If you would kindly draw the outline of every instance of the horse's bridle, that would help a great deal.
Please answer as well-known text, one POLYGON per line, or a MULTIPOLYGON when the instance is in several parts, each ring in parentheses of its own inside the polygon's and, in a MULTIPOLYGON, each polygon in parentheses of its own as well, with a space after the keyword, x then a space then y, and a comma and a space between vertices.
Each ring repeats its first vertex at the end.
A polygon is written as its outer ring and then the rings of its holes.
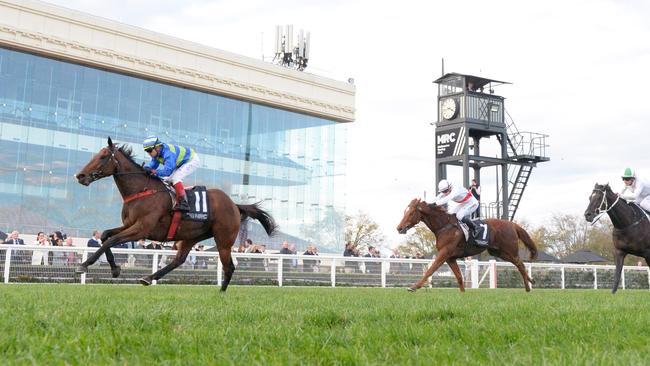
POLYGON ((108 149, 110 153, 110 156, 95 170, 89 173, 90 179, 91 177, 91 182, 93 182, 104 177, 105 177, 109 176, 102 170, 109 161, 113 161, 118 169, 119 167, 119 163, 116 157, 115 156, 115 151, 111 148, 109 147, 108 149))
MULTIPOLYGON (((401 230, 400 229, 399 233, 404 234, 410 229, 414 227, 416 225, 421 221, 422 221, 423 216, 418 207, 416 203, 415 207, 415 211, 420 215, 420 219, 415 223, 405 227, 401 230)), ((406 208, 410 207, 410 205, 406 208)))
MULTIPOLYGON (((415 209, 418 213, 420 216, 420 218, 417 223, 410 225, 403 229, 404 233, 413 227, 424 219, 424 213, 423 215, 422 210, 419 206, 419 203, 415 205, 415 209)), ((442 227, 439 231, 441 231, 453 226, 451 223, 451 215, 447 215, 447 224, 442 227)))
POLYGON ((114 162, 116 166, 116 172, 111 175, 117 176, 137 174, 149 174, 145 171, 129 172, 121 172, 117 171, 120 167, 119 161, 117 160, 114 149, 109 147, 110 156, 95 170, 89 174, 92 183, 97 180, 108 176, 108 174, 104 173, 103 169, 106 164, 110 161, 114 162))
POLYGON ((593 220, 592 219, 591 225, 593 225, 605 214, 612 210, 613 208, 619 201, 621 199, 619 195, 617 195, 617 198, 614 203, 610 206, 608 205, 606 197, 606 191, 605 189, 601 190, 597 189, 595 189, 591 192, 598 192, 602 193, 602 199, 597 209, 597 214, 593 220))

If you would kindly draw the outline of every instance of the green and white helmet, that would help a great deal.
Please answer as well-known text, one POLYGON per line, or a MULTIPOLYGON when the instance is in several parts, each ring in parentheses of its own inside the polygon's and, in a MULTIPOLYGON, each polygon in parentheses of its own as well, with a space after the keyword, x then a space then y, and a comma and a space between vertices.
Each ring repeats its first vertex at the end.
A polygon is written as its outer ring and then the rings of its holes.
POLYGON ((628 167, 629 168, 626 168, 622 176, 623 179, 629 178, 634 179, 636 178, 636 174, 634 170, 633 169, 628 167))

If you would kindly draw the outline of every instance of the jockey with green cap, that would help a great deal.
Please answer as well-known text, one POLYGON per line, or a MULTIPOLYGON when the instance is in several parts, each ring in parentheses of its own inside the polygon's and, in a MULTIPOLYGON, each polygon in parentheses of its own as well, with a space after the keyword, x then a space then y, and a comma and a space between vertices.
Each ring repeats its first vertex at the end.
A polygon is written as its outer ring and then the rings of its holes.
POLYGON ((152 159, 146 166, 156 175, 170 182, 174 187, 176 194, 176 204, 173 209, 180 211, 189 211, 189 207, 182 181, 199 167, 200 161, 197 154, 193 149, 182 146, 164 143, 154 136, 149 136, 143 142, 143 147, 152 159))
POLYGON ((650 183, 637 177, 635 171, 630 168, 626 168, 622 176, 623 181, 625 185, 620 194, 620 197, 635 202, 645 210, 650 212, 650 183))

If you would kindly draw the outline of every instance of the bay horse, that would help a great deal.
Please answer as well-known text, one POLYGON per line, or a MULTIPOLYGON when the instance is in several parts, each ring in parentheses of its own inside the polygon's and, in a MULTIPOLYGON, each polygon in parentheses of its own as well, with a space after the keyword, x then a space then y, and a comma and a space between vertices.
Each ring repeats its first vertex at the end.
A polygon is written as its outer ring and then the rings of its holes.
MULTIPOLYGON (((115 145, 109 136, 107 143, 75 176, 79 183, 86 186, 101 178, 113 176, 116 185, 124 201, 121 214, 122 226, 106 230, 101 235, 102 246, 76 269, 76 273, 84 273, 104 252, 111 267, 112 277, 119 277, 120 267, 116 264, 110 248, 121 243, 143 239, 166 241, 168 232, 172 219, 172 202, 168 190, 162 180, 135 162, 131 148, 125 145, 119 146, 115 145)), ((197 242, 213 237, 224 269, 224 278, 220 291, 226 291, 235 269, 231 256, 231 250, 239 231, 241 222, 250 217, 259 220, 269 237, 278 229, 274 219, 257 204, 247 205, 235 204, 226 193, 218 189, 209 189, 207 194, 210 211, 208 220, 204 222, 190 221, 181 221, 175 235, 177 254, 171 263, 154 273, 139 279, 140 283, 146 286, 151 284, 153 280, 158 280, 172 270, 184 263, 190 250, 197 242)))
POLYGON ((616 270, 611 294, 615 294, 618 288, 626 254, 636 255, 645 259, 647 265, 650 265, 650 222, 641 208, 636 203, 628 203, 617 194, 613 192, 608 184, 602 185, 596 183, 589 199, 589 204, 584 214, 586 220, 594 224, 598 218, 606 213, 610 218, 614 228, 612 232, 616 270))
POLYGON ((396 230, 401 234, 405 234, 411 228, 422 221, 435 235, 438 254, 421 279, 407 290, 413 292, 422 287, 430 276, 445 262, 449 265, 457 280, 461 292, 465 291, 463 280, 458 264, 457 259, 478 254, 487 249, 488 253, 512 263, 522 276, 526 292, 530 291, 530 285, 535 283, 529 276, 522 261, 519 257, 518 243, 520 239, 530 252, 530 260, 536 259, 537 249, 535 244, 528 234, 522 227, 515 223, 507 220, 491 219, 484 220, 490 230, 488 247, 468 244, 455 215, 448 214, 445 207, 427 203, 418 199, 413 199, 406 208, 404 215, 396 230))

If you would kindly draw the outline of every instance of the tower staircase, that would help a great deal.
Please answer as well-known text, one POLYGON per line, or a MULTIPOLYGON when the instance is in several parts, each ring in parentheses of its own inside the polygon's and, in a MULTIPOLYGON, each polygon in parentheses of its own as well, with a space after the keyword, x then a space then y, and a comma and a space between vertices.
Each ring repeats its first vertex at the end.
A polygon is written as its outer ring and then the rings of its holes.
MULTIPOLYGON (((513 220, 520 203, 533 169, 538 162, 543 162, 551 160, 546 155, 546 146, 545 139, 547 135, 536 133, 519 131, 509 113, 505 110, 505 122, 507 130, 507 146, 508 160, 513 161, 508 166, 508 184, 509 190, 508 219, 513 220)), ((503 139, 498 134, 497 138, 501 144, 503 139)), ((500 187, 498 197, 500 197, 503 187, 500 187)), ((491 216, 495 213, 491 212, 487 216, 491 216)))

